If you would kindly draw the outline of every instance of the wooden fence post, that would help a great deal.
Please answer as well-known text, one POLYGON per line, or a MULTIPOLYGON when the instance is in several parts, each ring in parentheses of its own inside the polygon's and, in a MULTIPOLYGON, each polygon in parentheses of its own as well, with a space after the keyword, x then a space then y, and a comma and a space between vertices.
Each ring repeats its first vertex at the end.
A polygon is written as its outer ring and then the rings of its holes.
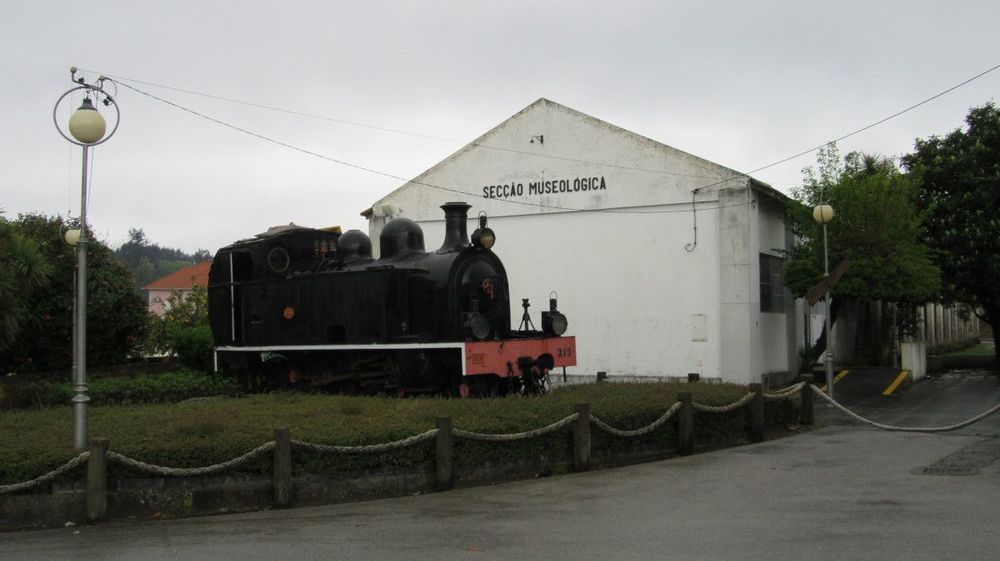
POLYGON ((801 389, 800 424, 803 425, 814 425, 814 398, 811 386, 813 383, 813 375, 806 374, 801 377, 805 385, 801 389))
POLYGON ((110 441, 106 438, 91 438, 89 442, 90 455, 88 461, 86 496, 86 517, 88 522, 92 523, 105 518, 107 511, 107 452, 110 441))
POLYGON ((454 482, 453 434, 453 422, 451 417, 438 417, 436 421, 436 426, 438 430, 436 437, 436 478, 435 482, 436 490, 441 491, 452 489, 454 482))
POLYGON ((753 443, 764 442, 764 402, 761 383, 752 383, 748 387, 753 394, 750 404, 750 419, 749 440, 753 443))
POLYGON ((291 490, 292 468, 290 428, 278 428, 273 431, 276 444, 274 452, 273 481, 275 507, 285 507, 291 505, 291 490))
POLYGON ((591 449, 590 416, 590 408, 589 403, 576 403, 573 409, 578 416, 574 424, 573 433, 573 466, 575 471, 585 471, 590 469, 591 449))
POLYGON ((691 392, 678 392, 678 399, 681 403, 681 407, 678 413, 678 455, 685 456, 693 454, 694 434, 693 436, 694 420, 694 412, 691 392))

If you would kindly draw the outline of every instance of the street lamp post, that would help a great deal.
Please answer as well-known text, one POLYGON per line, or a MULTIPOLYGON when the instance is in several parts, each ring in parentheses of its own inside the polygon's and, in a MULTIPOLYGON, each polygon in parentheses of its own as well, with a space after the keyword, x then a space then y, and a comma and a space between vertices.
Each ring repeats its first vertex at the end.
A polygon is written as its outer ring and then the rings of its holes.
MULTIPOLYGON (((826 383, 828 394, 831 400, 834 396, 833 363, 831 319, 830 302, 832 287, 828 286, 824 296, 825 306, 825 326, 826 336, 825 365, 826 383)), ((824 249, 824 275, 829 280, 828 238, 827 233, 827 224, 832 221, 834 214, 833 208, 827 204, 820 204, 813 209, 813 217, 816 222, 822 225, 824 249)))
POLYGON ((87 267, 87 225, 86 221, 89 149, 107 141, 116 131, 121 120, 117 104, 112 97, 103 89, 104 77, 100 77, 96 84, 88 84, 83 77, 76 78, 77 68, 70 68, 71 80, 77 85, 66 92, 58 99, 53 110, 53 120, 58 131, 67 141, 82 147, 82 177, 80 223, 79 228, 67 231, 64 240, 77 250, 77 266, 74 302, 73 345, 73 379, 75 395, 72 399, 74 410, 74 447, 81 449, 87 446, 87 405, 90 399, 87 395, 86 363, 87 267), (73 113, 68 122, 69 136, 65 133, 58 120, 57 112, 60 105, 69 95, 82 91, 85 96, 80 107, 73 113), (113 129, 108 133, 105 119, 95 107, 94 99, 114 109, 116 118, 113 129))

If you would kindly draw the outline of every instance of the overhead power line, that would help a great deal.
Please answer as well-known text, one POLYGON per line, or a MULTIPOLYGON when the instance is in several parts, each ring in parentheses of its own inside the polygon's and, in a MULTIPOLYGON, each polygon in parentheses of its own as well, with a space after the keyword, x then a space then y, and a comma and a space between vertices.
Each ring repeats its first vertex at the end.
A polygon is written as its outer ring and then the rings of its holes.
MULTIPOLYGON (((347 120, 244 100, 141 80, 108 74, 100 74, 123 85, 127 82, 146 85, 196 96, 303 117, 401 135, 450 143, 462 146, 474 146, 498 151, 569 162, 600 165, 606 167, 657 174, 697 178, 707 178, 708 176, 667 171, 596 161, 571 158, 548 154, 520 150, 475 142, 469 142, 376 125, 347 120)), ((86 70, 84 71, 99 74, 95 71, 86 70)))
MULTIPOLYGON (((424 182, 338 159, 305 149, 226 122, 137 88, 123 80, 140 81, 118 78, 104 74, 116 83, 135 92, 211 122, 254 137, 298 152, 362 171, 408 183, 416 184, 452 193, 478 198, 482 195, 453 188, 424 182)), ((847 139, 909 112, 980 78, 1000 68, 998 64, 904 109, 834 139, 760 167, 700 186, 691 192, 695 192, 735 180, 740 179, 811 153, 831 144, 847 139)), ((334 119, 202 93, 146 82, 142 82, 155 86, 247 105, 376 129, 452 142, 446 139, 334 119)), ((557 206, 513 199, 497 198, 491 200, 532 207, 577 212, 606 212, 632 214, 660 214, 692 211, 687 209, 639 211, 619 209, 587 209, 557 206)), ((652 170, 581 160, 557 158, 594 165, 606 165, 638 171, 671 174, 658 170, 652 170)), ((535 156, 539 154, 477 144, 484 147, 535 156)))
MULTIPOLYGON (((393 179, 407 183, 411 183, 439 190, 476 198, 481 198, 479 194, 408 178, 335 158, 293 145, 241 127, 205 114, 142 90, 124 82, 115 82, 123 87, 180 110, 222 126, 253 137, 311 156, 365 172, 393 179)), ((489 200, 531 207, 577 212, 605 212, 635 214, 657 214, 681 212, 689 212, 688 210, 630 211, 619 209, 585 209, 543 204, 529 201, 496 198, 489 200)), ((723 182, 744 177, 738 173, 731 179, 721 181, 723 182)))
POLYGON ((877 126, 906 113, 974 81, 1000 68, 1000 63, 934 95, 910 106, 865 126, 815 147, 800 152, 764 166, 746 172, 746 174, 752 174, 781 164, 813 152, 830 145, 854 136, 877 126))

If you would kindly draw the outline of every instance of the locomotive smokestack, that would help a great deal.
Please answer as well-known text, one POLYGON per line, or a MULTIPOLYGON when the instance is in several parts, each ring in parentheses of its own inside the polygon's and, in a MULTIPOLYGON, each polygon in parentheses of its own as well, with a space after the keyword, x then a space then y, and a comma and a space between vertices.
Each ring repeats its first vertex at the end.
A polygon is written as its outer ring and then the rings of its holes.
POLYGON ((445 213, 445 238, 439 252, 445 252, 460 249, 470 245, 469 239, 467 233, 467 213, 471 205, 463 202, 448 202, 441 206, 445 213))

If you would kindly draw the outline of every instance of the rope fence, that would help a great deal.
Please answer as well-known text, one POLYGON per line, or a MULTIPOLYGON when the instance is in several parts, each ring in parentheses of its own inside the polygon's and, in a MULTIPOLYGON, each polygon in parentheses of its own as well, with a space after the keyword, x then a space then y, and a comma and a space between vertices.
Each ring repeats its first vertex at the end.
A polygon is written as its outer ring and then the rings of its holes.
POLYGON ((749 441, 763 441, 764 401, 800 399, 799 423, 810 426, 814 421, 814 396, 819 395, 834 407, 856 420, 883 430, 913 432, 942 432, 954 430, 970 425, 1000 411, 1000 404, 964 422, 942 427, 901 427, 888 425, 865 419, 833 400, 812 383, 812 376, 805 375, 802 382, 768 393, 763 392, 760 384, 751 384, 749 393, 724 406, 695 403, 690 392, 678 392, 678 399, 659 417, 642 428, 628 429, 616 428, 591 413, 589 404, 577 403, 572 414, 540 428, 511 434, 495 434, 474 432, 453 427, 451 417, 438 417, 436 428, 392 442, 378 444, 352 446, 321 444, 291 439, 288 428, 276 429, 274 439, 228 461, 198 468, 179 468, 154 465, 108 450, 108 440, 101 438, 91 438, 90 448, 56 469, 32 480, 0 486, 0 495, 27 491, 50 483, 87 463, 87 519, 93 521, 106 517, 107 507, 107 463, 116 463, 145 473, 163 477, 194 477, 220 473, 243 465, 269 454, 273 455, 274 505, 285 506, 291 503, 292 447, 322 453, 349 454, 376 454, 390 452, 433 440, 435 444, 435 489, 448 490, 454 485, 454 438, 486 442, 510 442, 539 437, 572 427, 574 471, 589 470, 591 455, 591 426, 620 438, 634 438, 648 434, 662 427, 673 418, 677 418, 677 453, 684 456, 693 453, 694 413, 722 414, 750 406, 749 441))
POLYGON ((625 438, 641 436, 649 433, 655 430, 664 424, 676 413, 680 410, 682 403, 679 401, 673 404, 661 417, 644 427, 633 430, 626 430, 618 429, 606 423, 597 417, 591 414, 590 419, 597 427, 613 435, 625 438))
MULTIPOLYGON (((733 403, 721 406, 693 403, 689 392, 682 392, 679 399, 658 418, 645 426, 630 430, 617 428, 590 413, 588 404, 578 404, 574 413, 545 426, 532 430, 508 434, 481 433, 451 427, 450 420, 436 428, 392 442, 378 444, 352 446, 321 444, 289 439, 287 429, 275 430, 276 438, 228 461, 202 467, 184 468, 155 465, 108 450, 106 439, 92 439, 91 450, 85 451, 65 464, 43 475, 28 481, 0 486, 0 494, 20 493, 48 484, 88 463, 88 478, 96 463, 100 471, 106 472, 108 462, 121 465, 142 473, 162 477, 194 477, 212 475, 243 466, 268 454, 274 453, 276 466, 285 461, 278 456, 287 456, 290 463, 290 449, 294 447, 321 453, 350 454, 379 454, 401 449, 436 439, 439 446, 456 438, 485 442, 511 442, 544 436, 574 425, 574 468, 585 469, 589 464, 589 432, 591 424, 603 431, 622 438, 633 438, 648 434, 658 429, 687 408, 688 418, 694 410, 709 413, 723 413, 735 410, 761 399, 790 399, 804 385, 800 383, 771 394, 762 393, 758 384, 752 386, 752 391, 733 403), (442 434, 442 425, 448 434, 442 434)), ((681 419, 678 449, 683 455, 688 447, 685 441, 691 439, 691 430, 685 430, 681 419)), ((755 437, 751 428, 751 440, 758 441, 755 437)))
POLYGON ((392 442, 382 444, 351 446, 327 445, 311 443, 292 439, 291 444, 298 447, 318 452, 348 454, 371 453, 384 453, 412 446, 436 437, 439 429, 432 429, 423 433, 392 442))
POLYGON ((49 483, 55 479, 73 470, 87 461, 90 455, 90 451, 85 451, 58 468, 34 479, 18 483, 5 485, 0 485, 0 494, 21 492, 27 490, 49 483))
POLYGON ((214 474, 240 466, 274 450, 276 444, 275 441, 270 441, 242 455, 225 462, 198 468, 177 468, 160 466, 147 463, 110 451, 106 453, 107 459, 111 461, 137 470, 146 473, 163 477, 194 477, 214 474))
POLYGON ((812 391, 819 395, 838 410, 844 413, 855 420, 882 430, 901 432, 911 432, 928 433, 947 432, 960 429, 973 424, 990 416, 1000 410, 1000 402, 986 411, 967 420, 951 425, 939 427, 918 427, 896 426, 879 423, 863 417, 851 411, 833 399, 814 385, 811 386, 812 391))
POLYGON ((694 403, 693 407, 698 411, 713 413, 726 413, 738 409, 742 407, 753 399, 755 394, 753 393, 747 393, 747 394, 735 402, 724 406, 713 406, 694 403))
POLYGON ((787 399, 796 394, 801 392, 802 388, 806 386, 806 382, 800 382, 798 383, 776 391, 771 393, 764 393, 763 396, 765 400, 780 400, 787 399))
POLYGON ((543 427, 529 431, 510 434, 495 434, 479 433, 457 429, 453 429, 454 436, 471 440, 490 442, 508 442, 527 439, 545 435, 560 430, 576 421, 580 414, 575 413, 560 420, 543 427))

